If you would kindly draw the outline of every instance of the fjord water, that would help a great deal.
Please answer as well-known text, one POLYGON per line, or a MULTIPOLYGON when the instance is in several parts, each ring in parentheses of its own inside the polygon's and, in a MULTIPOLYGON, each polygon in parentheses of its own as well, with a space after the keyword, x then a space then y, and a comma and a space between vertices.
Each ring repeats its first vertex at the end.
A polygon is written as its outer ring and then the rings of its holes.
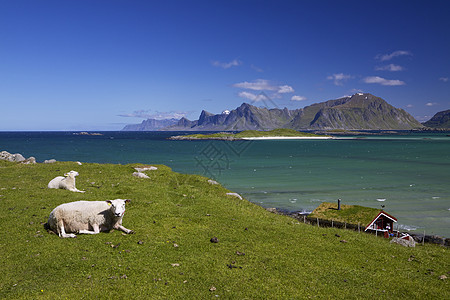
POLYGON ((354 204, 378 208, 384 205, 386 211, 398 218, 400 229, 421 233, 450 236, 450 137, 440 133, 425 134, 417 133, 406 133, 402 135, 365 136, 343 138, 332 140, 302 140, 250 141, 171 141, 166 138, 180 133, 158 132, 103 132, 101 136, 75 135, 69 132, 0 132, 0 150, 36 157, 38 162, 53 158, 60 161, 73 161, 107 163, 127 163, 166 164, 176 172, 201 174, 215 179, 228 188, 243 195, 246 199, 265 207, 275 207, 291 211, 311 211, 323 201, 333 202, 340 198, 344 204, 354 204))

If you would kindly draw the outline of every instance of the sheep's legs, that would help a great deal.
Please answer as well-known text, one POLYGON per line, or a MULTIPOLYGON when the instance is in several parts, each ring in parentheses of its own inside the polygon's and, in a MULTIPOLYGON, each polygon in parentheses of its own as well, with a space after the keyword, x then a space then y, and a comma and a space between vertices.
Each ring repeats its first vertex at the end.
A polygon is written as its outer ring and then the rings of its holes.
POLYGON ((79 233, 82 234, 98 234, 100 231, 99 226, 98 224, 94 224, 92 225, 93 231, 85 230, 80 230, 79 233))
POLYGON ((74 189, 69 189, 69 191, 76 192, 85 193, 85 191, 78 190, 77 188, 72 188, 74 189))
POLYGON ((61 220, 58 225, 59 229, 59 237, 66 238, 75 238, 76 236, 75 234, 69 233, 69 234, 65 232, 64 225, 64 224, 61 220))
POLYGON ((116 227, 115 225, 115 229, 121 230, 122 231, 128 234, 130 234, 134 233, 134 231, 126 228, 125 227, 121 225, 117 225, 116 227))

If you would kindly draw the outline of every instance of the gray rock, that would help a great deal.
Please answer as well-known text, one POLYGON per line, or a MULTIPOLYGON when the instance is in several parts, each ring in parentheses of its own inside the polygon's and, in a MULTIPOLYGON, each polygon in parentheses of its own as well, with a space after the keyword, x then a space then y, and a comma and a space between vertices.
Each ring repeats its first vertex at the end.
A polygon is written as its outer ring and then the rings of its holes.
POLYGON ((153 170, 157 170, 159 168, 152 166, 145 166, 143 167, 139 167, 133 168, 138 172, 142 172, 150 170, 153 171, 153 170))
POLYGON ((35 157, 29 157, 29 158, 23 161, 22 163, 25 164, 36 164, 36 160, 35 157))
POLYGON ((226 195, 236 197, 240 199, 241 201, 243 199, 242 196, 237 193, 226 193, 226 195))
POLYGON ((6 151, 2 151, 1 153, 0 151, 0 159, 5 160, 12 162, 20 162, 25 161, 25 159, 22 155, 18 153, 14 154, 12 154, 6 151))
POLYGON ((58 162, 54 159, 49 159, 51 160, 45 160, 44 163, 47 164, 58 162))

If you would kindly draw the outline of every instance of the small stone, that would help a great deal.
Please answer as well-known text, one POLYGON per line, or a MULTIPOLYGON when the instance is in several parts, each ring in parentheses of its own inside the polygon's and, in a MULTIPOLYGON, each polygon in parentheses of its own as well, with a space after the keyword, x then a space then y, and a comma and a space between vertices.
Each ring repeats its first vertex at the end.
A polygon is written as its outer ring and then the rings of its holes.
POLYGON ((447 276, 446 275, 443 275, 439 276, 440 281, 441 280, 443 280, 447 279, 447 276))
POLYGON ((213 243, 218 243, 219 241, 217 237, 214 237, 210 239, 210 242, 213 243))
POLYGON ((335 234, 336 237, 342 237, 338 234, 335 234))
POLYGON ((209 291, 213 292, 211 291, 216 291, 216 287, 212 286, 211 286, 209 290, 209 291))
POLYGON ((236 251, 236 254, 240 256, 246 255, 245 254, 245 253, 238 251, 236 251))
POLYGON ((339 241, 342 243, 348 243, 346 242, 348 241, 344 240, 339 241))
POLYGON ((122 279, 127 279, 127 274, 126 276, 125 274, 120 277, 122 279))
POLYGON ((141 240, 140 239, 137 243, 137 244, 142 245, 144 242, 141 240))
POLYGON ((179 245, 175 243, 173 245, 176 249, 177 247, 178 249, 179 245))
POLYGON ((181 265, 178 263, 174 263, 170 265, 172 265, 172 267, 178 267, 181 265))

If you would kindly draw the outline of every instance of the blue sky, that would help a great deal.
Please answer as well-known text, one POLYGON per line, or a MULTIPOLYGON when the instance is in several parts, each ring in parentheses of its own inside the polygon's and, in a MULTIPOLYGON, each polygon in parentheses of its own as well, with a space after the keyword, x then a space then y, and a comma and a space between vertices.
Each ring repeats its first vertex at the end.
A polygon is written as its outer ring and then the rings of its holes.
POLYGON ((165 118, 185 116, 191 120, 197 119, 202 109, 215 113, 234 108, 245 102, 259 106, 268 104, 292 109, 360 92, 367 92, 383 98, 396 107, 404 109, 420 121, 425 121, 438 112, 450 107, 450 1, 445 1, 204 1, 143 1, 137 0, 42 1, 0 0, 0 130, 120 130, 126 124, 138 123, 147 118, 165 118), (263 102, 262 94, 272 100, 263 102))

